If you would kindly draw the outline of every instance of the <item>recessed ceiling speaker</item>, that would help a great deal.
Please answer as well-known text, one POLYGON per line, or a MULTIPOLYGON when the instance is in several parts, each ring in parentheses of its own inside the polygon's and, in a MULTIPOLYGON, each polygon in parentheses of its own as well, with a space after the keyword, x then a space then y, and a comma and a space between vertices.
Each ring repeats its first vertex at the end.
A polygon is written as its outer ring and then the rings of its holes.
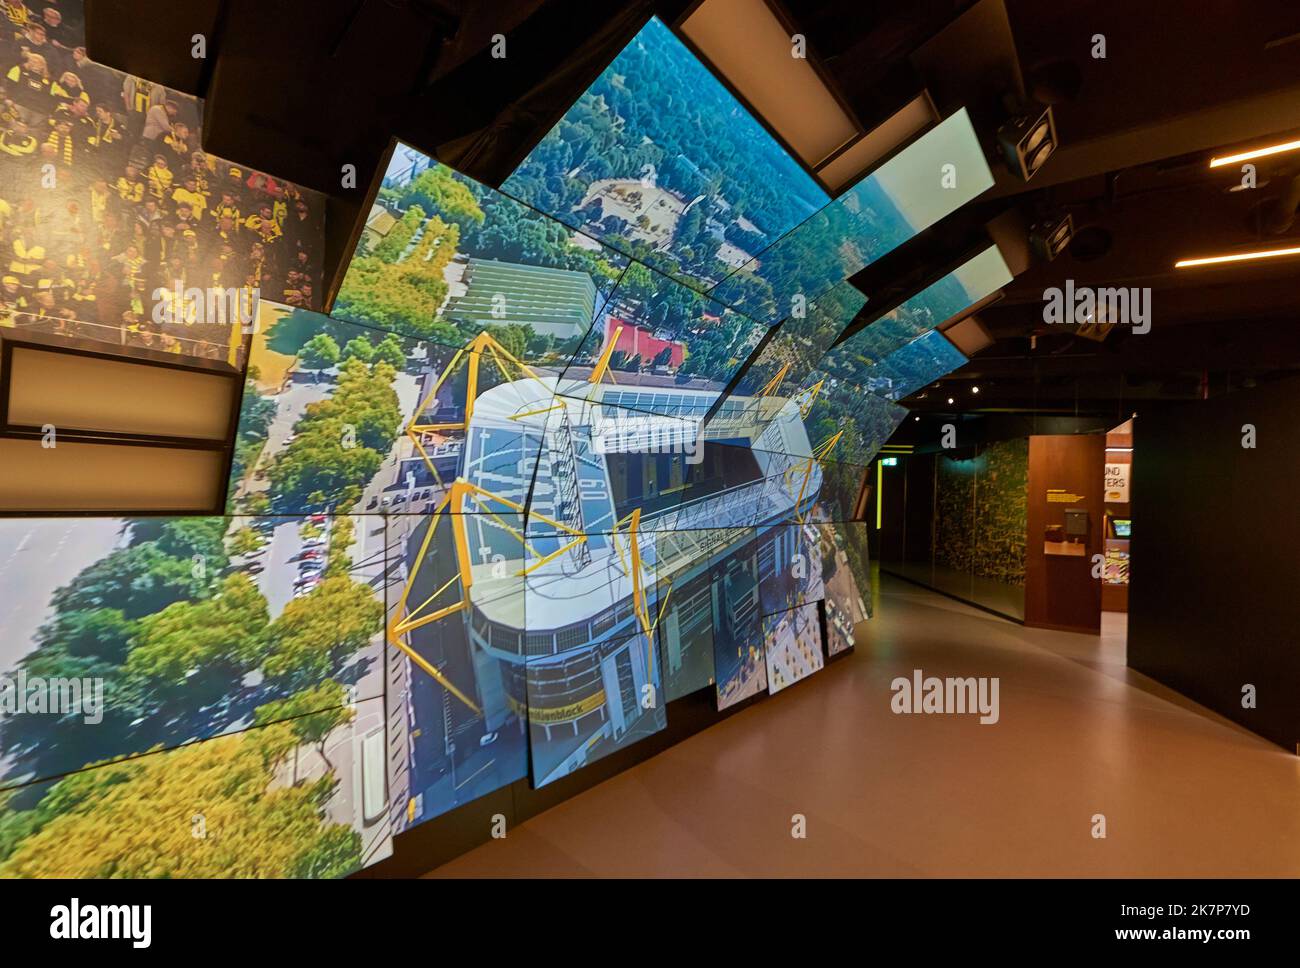
POLYGON ((1031 226, 1029 230, 1029 240, 1031 248, 1038 257, 1045 261, 1052 261, 1068 247, 1073 236, 1073 220, 1071 214, 1067 213, 1062 217, 1042 219, 1031 226))
POLYGON ((1055 150, 1057 139, 1051 106, 1038 111, 1036 105, 1004 122, 997 132, 999 144, 1005 160, 1011 172, 1027 182, 1042 166, 1055 150))

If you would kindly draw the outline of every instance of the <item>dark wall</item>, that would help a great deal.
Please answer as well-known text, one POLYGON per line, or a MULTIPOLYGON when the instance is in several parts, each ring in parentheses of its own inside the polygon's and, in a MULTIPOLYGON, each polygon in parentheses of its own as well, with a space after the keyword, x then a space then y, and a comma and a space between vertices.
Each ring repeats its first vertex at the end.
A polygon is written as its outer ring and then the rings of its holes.
POLYGON ((1300 507, 1296 487, 1300 450, 1300 380, 1285 381, 1160 413, 1143 413, 1134 423, 1134 526, 1128 643, 1128 665, 1292 751, 1300 740, 1300 592, 1296 589, 1300 551, 1300 507), (1242 709, 1242 686, 1256 686, 1257 708, 1242 709), (1257 448, 1242 447, 1243 424, 1255 425, 1257 448))

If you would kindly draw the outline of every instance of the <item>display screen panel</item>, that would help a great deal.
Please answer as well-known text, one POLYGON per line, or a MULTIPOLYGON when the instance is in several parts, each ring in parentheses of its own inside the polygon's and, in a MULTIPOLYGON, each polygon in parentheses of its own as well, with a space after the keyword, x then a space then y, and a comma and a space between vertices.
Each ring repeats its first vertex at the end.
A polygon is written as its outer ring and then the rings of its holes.
MULTIPOLYGON (((202 845, 172 843, 182 786, 215 791, 202 818, 242 851, 227 867, 254 876, 340 876, 387 854, 390 836, 526 778, 540 788, 666 728, 669 702, 711 689, 721 710, 799 681, 854 644, 854 627, 871 613, 865 524, 853 520, 868 466, 905 412, 891 403, 966 361, 933 328, 1006 282, 1006 266, 992 248, 837 347, 835 341, 869 304, 847 278, 989 187, 991 180, 964 111, 945 121, 833 202, 659 20, 650 23, 497 192, 398 144, 329 317, 314 311, 310 199, 268 178, 216 167, 192 147, 160 88, 118 77, 142 117, 123 119, 128 131, 168 116, 170 129, 141 137, 185 157, 179 189, 152 158, 137 201, 132 148, 118 180, 91 181, 90 204, 106 220, 161 203, 158 259, 175 239, 261 289, 224 518, 0 522, 1 577, 19 602, 0 622, 6 704, 28 703, 56 678, 105 683, 100 709, 0 721, 0 874, 123 873, 202 877, 218 859, 202 845), (158 825, 137 862, 101 831, 158 825), (296 831, 286 844, 261 847, 276 823, 296 831), (59 859, 54 843, 76 844, 84 857, 59 859), (652 436, 626 427, 648 417, 660 422, 652 436)), ((83 279, 33 289, 23 277, 4 291, 6 321, 78 292, 83 279)), ((170 260, 121 259, 125 323, 136 308, 134 269, 157 275, 170 260)), ((213 333, 213 358, 244 351, 226 333, 213 333)), ((16 105, 8 145, 20 144, 27 105, 16 105)))
POLYGON ((767 668, 762 645, 762 627, 759 565, 755 530, 747 529, 736 533, 723 549, 714 555, 711 563, 717 618, 714 629, 714 658, 717 709, 722 710, 767 692, 767 668))
POLYGON ((469 346, 483 332, 493 336, 504 360, 561 368, 571 360, 609 298, 629 260, 593 239, 400 143, 395 148, 343 280, 331 314, 337 318, 455 348, 469 346))
POLYGON ((717 602, 710 565, 712 555, 732 541, 746 529, 675 529, 656 532, 656 572, 661 587, 671 589, 666 595, 664 616, 659 625, 663 650, 663 666, 666 696, 669 702, 714 685, 714 629, 717 618, 717 602))
POLYGON ((991 246, 879 319, 875 320, 832 350, 821 364, 822 368, 836 374, 848 375, 863 364, 878 363, 919 336, 960 314, 976 303, 1010 283, 1012 276, 996 246, 991 246))
POLYGON ((3 62, 6 108, 0 121, 0 202, 22 217, 6 217, 6 247, 11 250, 0 292, 0 327, 105 342, 118 348, 155 350, 242 366, 242 343, 259 297, 319 310, 323 303, 325 196, 202 150, 203 104, 196 97, 97 63, 87 56, 80 0, 49 4, 7 4, 0 58, 3 62))
POLYGON ((401 832, 528 775, 527 697, 523 674, 526 652, 524 637, 523 518, 502 507, 490 514, 433 513, 426 517, 395 515, 386 518, 390 552, 405 580, 388 585, 387 645, 390 649, 389 718, 395 748, 405 754, 395 759, 391 781, 394 831, 401 832))
POLYGON ((643 387, 648 394, 639 408, 663 413, 664 394, 668 391, 717 394, 725 388, 764 337, 767 327, 635 261, 631 264, 563 376, 583 394, 592 383, 628 388, 643 387))
POLYGON ((529 743, 533 785, 539 788, 666 728, 667 718, 662 666, 662 595, 657 586, 657 554, 655 542, 631 527, 623 531, 568 540, 568 535, 528 542, 523 621, 519 630, 526 654, 523 672, 527 698, 529 743))
POLYGON ((701 291, 706 291, 829 202, 827 194, 657 17, 645 26, 502 185, 502 191, 701 291))
POLYGON ((762 322, 774 323, 819 298, 822 294, 993 186, 993 178, 968 114, 962 109, 943 121, 712 289, 711 296, 762 322))
POLYGON ((867 387, 873 392, 891 401, 899 400, 964 365, 969 360, 938 331, 929 331, 894 351, 866 371, 864 376, 867 387))
MULTIPOLYGON (((254 513, 321 513, 345 509, 357 514, 428 514, 447 497, 452 483, 459 478, 521 506, 526 500, 543 447, 547 410, 553 403, 556 377, 540 366, 519 369, 501 357, 490 335, 466 351, 358 325, 298 309, 263 303, 260 329, 254 338, 241 410, 228 502, 231 511, 254 513)), ((480 503, 464 500, 456 511, 478 514, 480 503)))
POLYGON ((94 765, 60 777, 0 791, 0 878, 341 878, 392 855, 384 771, 388 755, 382 698, 313 709, 309 714, 171 749, 156 750, 111 764, 94 765))
POLYGON ((821 670, 825 664, 821 630, 819 603, 809 603, 787 611, 762 617, 762 629, 769 693, 774 694, 821 670))
POLYGON ((292 517, 0 519, 0 547, 5 547, 7 600, 0 671, 0 787, 74 771, 103 760, 186 744, 384 694, 383 595, 390 577, 380 518, 317 515, 292 517))

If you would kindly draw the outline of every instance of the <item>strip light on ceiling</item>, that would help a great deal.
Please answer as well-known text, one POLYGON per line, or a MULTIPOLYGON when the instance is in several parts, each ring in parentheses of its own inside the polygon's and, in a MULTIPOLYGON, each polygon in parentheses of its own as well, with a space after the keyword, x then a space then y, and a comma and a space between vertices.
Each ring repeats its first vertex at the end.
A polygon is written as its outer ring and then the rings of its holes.
POLYGON ((1267 250, 1180 260, 1175 263, 1175 268, 1186 268, 1209 265, 1232 263, 1300 255, 1300 246, 1281 249, 1267 250))
POLYGON ((1300 149, 1300 140, 1297 140, 1221 157, 1213 157, 1210 162, 1210 168, 1221 167, 1272 155, 1300 149))

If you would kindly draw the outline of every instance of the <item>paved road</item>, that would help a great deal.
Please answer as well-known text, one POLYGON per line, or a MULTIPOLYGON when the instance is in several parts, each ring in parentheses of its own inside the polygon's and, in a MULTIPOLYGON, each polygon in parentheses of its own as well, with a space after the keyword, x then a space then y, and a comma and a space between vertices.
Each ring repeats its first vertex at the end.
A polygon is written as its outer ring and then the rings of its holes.
POLYGON ((300 533, 301 519, 291 518, 278 525, 272 533, 264 560, 266 569, 258 576, 261 589, 266 598, 270 617, 275 619, 293 597, 293 584, 299 575, 298 562, 289 560, 304 550, 300 533))
POLYGON ((50 616, 49 600, 54 591, 67 583, 86 567, 104 557, 117 546, 123 520, 108 518, 0 519, 0 589, 4 590, 0 604, 0 674, 11 672, 18 659, 32 650, 32 635, 50 616))
MULTIPOLYGON (((121 540, 122 520, 106 518, 67 518, 63 519, 0 519, 0 676, 14 671, 20 659, 34 649, 33 635, 51 617, 50 598, 53 592, 70 581, 84 568, 107 555, 121 540)), ((12 764, 11 758, 0 755, 0 776, 7 774, 12 764)))
MULTIPOLYGON (((277 404, 276 412, 268 428, 266 444, 260 454, 256 465, 258 469, 265 469, 274 455, 285 447, 284 440, 291 431, 293 426, 303 414, 308 404, 325 399, 332 393, 334 385, 327 377, 318 383, 312 382, 310 376, 302 375, 297 380, 291 375, 288 388, 278 394, 267 395, 277 404)), ((268 490, 268 481, 248 477, 245 491, 241 489, 240 498, 249 493, 268 490)))

